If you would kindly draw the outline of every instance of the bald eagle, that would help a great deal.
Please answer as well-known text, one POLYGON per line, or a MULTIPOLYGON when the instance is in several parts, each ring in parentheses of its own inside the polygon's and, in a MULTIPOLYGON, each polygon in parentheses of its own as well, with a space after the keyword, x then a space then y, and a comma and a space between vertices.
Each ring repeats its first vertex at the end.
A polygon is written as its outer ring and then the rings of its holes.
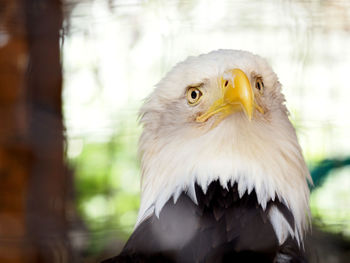
POLYGON ((308 181, 312 183, 295 131, 289 119, 284 96, 281 92, 281 86, 275 73, 264 59, 249 52, 236 50, 219 50, 195 57, 190 57, 175 66, 158 84, 141 109, 141 121, 143 129, 139 144, 142 174, 140 210, 135 228, 120 255, 104 262, 306 262, 303 242, 303 238, 309 227, 309 194, 308 181))

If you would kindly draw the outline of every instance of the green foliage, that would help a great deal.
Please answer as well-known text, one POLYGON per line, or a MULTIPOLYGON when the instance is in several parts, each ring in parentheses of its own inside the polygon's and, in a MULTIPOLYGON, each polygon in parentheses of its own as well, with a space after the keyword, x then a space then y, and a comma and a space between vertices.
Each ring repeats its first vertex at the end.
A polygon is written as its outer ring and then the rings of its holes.
POLYGON ((139 172, 138 161, 136 153, 137 145, 137 141, 134 137, 127 134, 127 130, 123 130, 113 137, 107 142, 90 142, 87 140, 82 140, 82 145, 81 152, 76 157, 69 160, 75 171, 75 183, 78 212, 85 223, 89 233, 89 242, 87 251, 92 254, 98 254, 106 245, 110 239, 116 239, 122 242, 129 236, 136 220, 137 212, 139 205, 139 172))
POLYGON ((350 238, 350 209, 349 211, 350 197, 349 193, 350 185, 350 168, 347 164, 346 159, 342 160, 338 159, 336 160, 323 160, 319 165, 314 168, 312 173, 318 181, 310 199, 311 210, 313 219, 313 223, 320 227, 322 230, 338 233, 340 233, 346 237, 350 238))

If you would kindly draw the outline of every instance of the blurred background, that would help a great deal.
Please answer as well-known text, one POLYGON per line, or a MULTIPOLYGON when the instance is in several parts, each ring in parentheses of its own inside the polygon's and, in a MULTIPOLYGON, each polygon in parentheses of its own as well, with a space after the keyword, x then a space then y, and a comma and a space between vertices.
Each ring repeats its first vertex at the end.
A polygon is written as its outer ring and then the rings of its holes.
MULTIPOLYGON (((307 241, 316 245, 311 255, 319 262, 350 262, 350 89, 349 84, 350 62, 350 2, 345 0, 315 0, 311 1, 255 0, 234 1, 224 0, 80 0, 52 0, 52 9, 42 9, 36 2, 25 10, 41 10, 42 13, 26 11, 22 23, 23 14, 12 10, 21 10, 20 1, 0 3, 0 64, 7 64, 6 56, 17 61, 17 66, 25 72, 23 83, 33 83, 21 93, 22 82, 18 84, 18 104, 23 96, 36 105, 38 94, 45 94, 47 82, 42 82, 42 90, 35 90, 35 85, 52 72, 51 53, 40 50, 40 45, 47 45, 48 41, 35 41, 36 37, 48 36, 48 31, 29 33, 32 26, 50 27, 58 32, 54 36, 57 60, 61 62, 62 77, 56 95, 56 106, 59 125, 52 125, 52 131, 62 129, 61 133, 50 132, 59 139, 63 158, 61 170, 65 179, 56 195, 64 195, 60 206, 62 225, 55 233, 65 233, 62 238, 62 247, 53 246, 54 256, 38 256, 40 262, 94 262, 118 254, 131 232, 137 216, 140 178, 137 144, 141 129, 138 123, 138 109, 155 84, 178 62, 191 55, 197 55, 218 49, 241 49, 251 51, 267 59, 279 77, 295 127, 315 184, 312 188, 311 203, 314 231, 307 241), (37 62, 47 64, 36 73, 38 81, 33 81, 33 66, 30 62, 36 45, 37 62), (28 45, 13 44, 12 53, 5 49, 11 42, 11 35, 26 36, 28 45), (6 18, 6 12, 15 12, 15 19, 6 18), (26 52, 32 55, 26 61, 21 54, 26 52), (10 34, 9 28, 19 26, 10 34), (57 16, 56 23, 48 23, 57 16), (36 24, 30 24, 31 18, 36 24)), ((46 187, 51 181, 50 176, 40 178, 32 173, 22 188, 25 201, 23 229, 37 223, 32 204, 38 199, 45 200, 45 194, 38 195, 43 188, 50 195, 46 187), (42 188, 34 189, 40 183, 42 188)), ((35 108, 14 111, 19 120, 13 130, 29 126, 30 133, 46 137, 48 126, 41 124, 42 117, 35 117, 35 108), (21 121, 21 116, 27 114, 40 121, 21 121)), ((0 226, 0 256, 11 259, 7 250, 1 250, 17 240, 16 235, 9 237, 0 226)), ((0 209, 0 222, 9 223, 5 208, 0 209)), ((9 96, 0 96, 0 103, 8 106, 9 96)), ((10 135, 2 130, 2 146, 9 144, 4 138, 10 135)), ((33 231, 22 230, 27 239, 31 239, 33 231)), ((23 132, 16 137, 30 138, 23 132)), ((43 202, 44 206, 51 207, 56 205, 43 202)), ((45 155, 38 147, 37 155, 45 155)), ((10 82, 3 80, 1 88, 10 82)), ((29 159, 31 155, 21 148, 29 159)), ((38 213, 45 216, 46 211, 38 213)))

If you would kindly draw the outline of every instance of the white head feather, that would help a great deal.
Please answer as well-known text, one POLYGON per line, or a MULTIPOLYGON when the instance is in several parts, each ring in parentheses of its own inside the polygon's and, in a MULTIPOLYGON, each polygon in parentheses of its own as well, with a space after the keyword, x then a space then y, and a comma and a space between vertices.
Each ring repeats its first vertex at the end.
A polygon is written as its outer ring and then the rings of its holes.
POLYGON ((268 201, 277 198, 284 202, 294 215, 296 225, 294 230, 281 220, 281 214, 272 209, 270 215, 271 220, 281 244, 289 233, 300 241, 308 225, 309 201, 309 192, 307 180, 311 181, 294 129, 288 118, 288 112, 284 104, 285 100, 276 75, 264 59, 245 51, 229 50, 219 50, 195 57, 190 57, 177 65, 162 79, 141 109, 141 121, 144 129, 140 139, 139 150, 141 158, 142 178, 142 194, 138 220, 136 226, 153 213, 159 214, 162 207, 170 198, 174 198, 174 203, 182 191, 187 191, 188 195, 196 202, 194 187, 196 182, 205 190, 211 181, 219 179, 224 188, 230 182, 237 182, 240 195, 255 190, 260 204, 264 209, 268 201), (251 121, 241 112, 230 115, 213 128, 215 116, 202 124, 195 121, 196 117, 205 110, 217 99, 219 87, 217 80, 227 69, 240 68, 253 82, 254 76, 262 76, 264 83, 264 93, 256 96, 256 100, 265 110, 264 115, 256 111, 251 121), (186 97, 187 87, 201 83, 204 92, 202 102, 194 107, 188 104, 186 97))

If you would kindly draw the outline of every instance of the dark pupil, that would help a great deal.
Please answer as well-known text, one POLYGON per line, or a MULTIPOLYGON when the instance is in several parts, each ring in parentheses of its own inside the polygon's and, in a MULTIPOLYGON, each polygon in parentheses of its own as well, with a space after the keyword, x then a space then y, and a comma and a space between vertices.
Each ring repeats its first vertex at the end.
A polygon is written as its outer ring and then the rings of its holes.
POLYGON ((257 87, 260 91, 261 89, 261 87, 260 82, 257 82, 257 87))
POLYGON ((191 93, 191 97, 192 99, 196 99, 197 97, 197 92, 196 91, 192 91, 191 93))

